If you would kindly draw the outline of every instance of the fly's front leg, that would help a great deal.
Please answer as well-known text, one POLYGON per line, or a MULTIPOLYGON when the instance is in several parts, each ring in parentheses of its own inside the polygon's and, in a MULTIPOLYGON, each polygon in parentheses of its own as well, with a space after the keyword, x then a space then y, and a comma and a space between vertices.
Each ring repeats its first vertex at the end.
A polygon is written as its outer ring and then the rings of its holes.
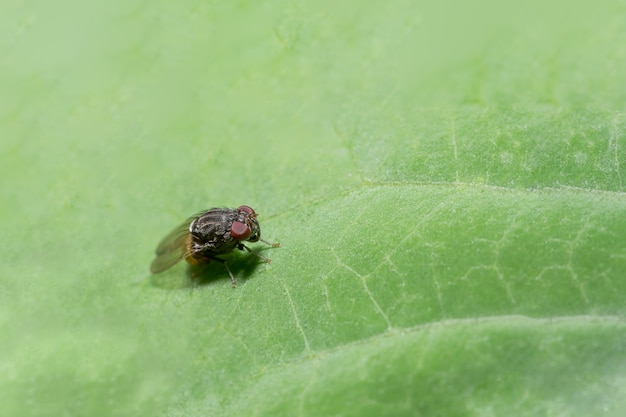
POLYGON ((266 240, 261 238, 260 241, 270 246, 271 247, 280 247, 280 243, 276 242, 277 243, 272 243, 266 240))
POLYGON ((246 246, 242 243, 239 243, 237 247, 239 249, 243 251, 244 249, 261 259, 268 263, 271 263, 271 259, 268 258, 263 256, 252 250, 246 246))

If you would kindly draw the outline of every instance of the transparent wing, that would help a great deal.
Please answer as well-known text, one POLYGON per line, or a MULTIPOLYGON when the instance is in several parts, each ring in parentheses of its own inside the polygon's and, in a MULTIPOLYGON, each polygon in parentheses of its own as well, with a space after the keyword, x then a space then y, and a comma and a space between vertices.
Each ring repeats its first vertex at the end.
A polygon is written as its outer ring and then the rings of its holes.
POLYGON ((155 251, 156 255, 150 266, 150 272, 155 273, 162 272, 170 268, 183 259, 191 254, 190 249, 189 240, 191 236, 189 232, 189 226, 201 213, 190 217, 173 230, 160 242, 155 251))

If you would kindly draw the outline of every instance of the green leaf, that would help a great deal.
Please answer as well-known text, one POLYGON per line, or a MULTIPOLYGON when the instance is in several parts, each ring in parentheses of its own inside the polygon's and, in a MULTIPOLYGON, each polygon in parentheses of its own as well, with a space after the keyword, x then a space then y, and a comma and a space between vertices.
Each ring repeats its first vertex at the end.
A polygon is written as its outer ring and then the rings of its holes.
POLYGON ((273 0, 262 2, 107 2, 3 3, 0 7, 0 207, 2 255, 0 266, 0 415, 15 416, 240 416, 361 416, 365 415, 484 416, 623 416, 626 412, 626 175, 626 44, 625 9, 616 1, 507 4, 487 1, 440 5, 409 2, 304 2, 273 0), (181 264, 157 276, 147 272, 155 245, 174 227, 199 209, 250 204, 259 214, 264 238, 282 246, 250 245, 273 262, 267 265, 248 253, 233 253, 226 258, 239 283, 235 290, 221 264, 209 264, 203 273, 181 264))

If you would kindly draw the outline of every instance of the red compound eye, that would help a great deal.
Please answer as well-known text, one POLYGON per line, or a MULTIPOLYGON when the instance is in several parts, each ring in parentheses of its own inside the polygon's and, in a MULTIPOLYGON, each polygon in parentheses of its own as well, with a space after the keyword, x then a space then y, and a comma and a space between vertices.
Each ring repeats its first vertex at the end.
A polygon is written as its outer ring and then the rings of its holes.
POLYGON ((251 229, 245 224, 241 222, 236 221, 232 223, 230 233, 233 238, 237 240, 245 240, 249 237, 251 233, 251 229))
POLYGON ((251 215, 252 215, 256 214, 254 210, 250 207, 245 205, 241 205, 243 206, 238 207, 238 211, 242 211, 247 213, 251 215))

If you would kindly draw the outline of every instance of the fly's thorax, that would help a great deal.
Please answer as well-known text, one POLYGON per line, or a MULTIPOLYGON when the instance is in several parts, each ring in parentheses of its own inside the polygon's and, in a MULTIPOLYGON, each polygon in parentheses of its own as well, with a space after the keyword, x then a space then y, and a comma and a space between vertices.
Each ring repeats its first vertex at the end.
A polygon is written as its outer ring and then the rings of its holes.
POLYGON ((237 211, 230 209, 224 209, 218 208, 208 210, 202 214, 190 224, 189 231, 193 238, 193 247, 194 251, 203 251, 208 250, 217 253, 222 253, 231 250, 237 244, 230 235, 230 227, 237 218, 237 211))

